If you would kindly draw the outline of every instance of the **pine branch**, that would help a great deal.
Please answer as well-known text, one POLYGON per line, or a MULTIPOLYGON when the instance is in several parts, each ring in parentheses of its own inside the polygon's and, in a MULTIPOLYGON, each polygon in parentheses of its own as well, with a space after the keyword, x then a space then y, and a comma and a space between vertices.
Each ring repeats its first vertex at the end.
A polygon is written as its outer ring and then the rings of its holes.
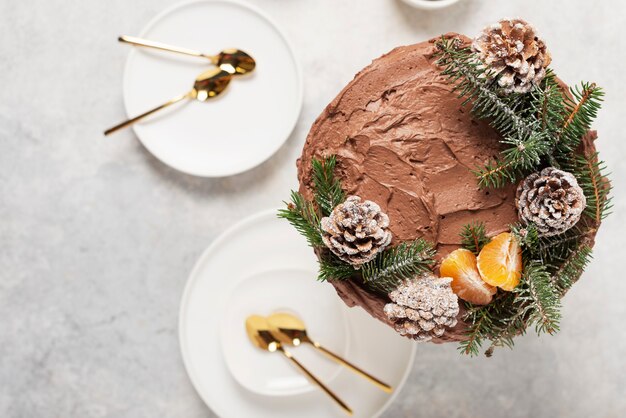
POLYGON ((530 92, 531 99, 529 103, 528 113, 534 115, 540 122, 541 130, 547 132, 552 136, 559 135, 563 125, 565 111, 565 97, 562 88, 559 84, 552 70, 547 69, 546 75, 538 87, 530 92))
POLYGON ((561 153, 566 154, 575 150, 578 146, 582 138, 589 130, 600 109, 604 94, 603 90, 594 83, 583 83, 578 86, 570 88, 573 99, 567 96, 564 99, 566 115, 560 135, 557 150, 561 153))
POLYGON ((464 105, 472 101, 472 112, 480 119, 491 119, 490 124, 504 135, 521 138, 529 136, 536 130, 536 121, 520 116, 517 111, 522 102, 522 95, 499 96, 494 90, 497 86, 485 68, 477 61, 469 48, 460 48, 458 39, 447 39, 443 38, 437 42, 438 54, 438 64, 444 67, 442 74, 448 77, 450 81, 456 83, 454 90, 458 92, 460 97, 466 97, 464 105))
POLYGON ((378 254, 375 259, 363 265, 361 270, 364 283, 373 290, 381 293, 386 294, 395 289, 401 281, 422 273, 427 272, 434 263, 435 250, 429 242, 423 239, 418 239, 409 243, 402 243, 394 248, 388 249, 378 254))
MULTIPOLYGON (((478 354, 482 345, 485 340, 492 340, 492 346, 498 340, 497 344, 511 347, 513 344, 512 336, 525 331, 523 326, 514 330, 508 330, 513 323, 509 320, 515 317, 519 312, 515 307, 514 301, 516 296, 510 292, 500 292, 490 304, 482 306, 466 304, 468 312, 463 319, 470 324, 469 328, 466 334, 467 339, 459 343, 458 349, 464 354, 474 356, 478 354)), ((493 348, 484 354, 490 356, 493 348)))
POLYGON ((462 246, 477 255, 480 251, 484 245, 488 243, 490 239, 487 237, 484 222, 473 222, 464 226, 460 234, 462 246))
POLYGON ((330 255, 319 257, 319 267, 318 280, 322 281, 337 280, 344 280, 353 276, 356 272, 354 268, 349 264, 342 261, 332 254, 328 254, 330 255))
POLYGON ((588 237, 594 230, 584 229, 576 226, 562 233, 554 236, 539 238, 532 252, 534 258, 549 266, 557 266, 568 259, 574 249, 578 247, 579 243, 588 237))
POLYGON ((334 155, 321 161, 316 159, 312 159, 313 178, 315 186, 315 200, 321 210, 323 216, 328 216, 332 211, 334 207, 345 200, 345 195, 341 187, 341 183, 334 175, 334 171, 336 164, 336 158, 334 155))
MULTIPOLYGON (((438 64, 444 67, 442 74, 455 84, 454 90, 462 97, 466 98, 463 104, 472 103, 472 113, 479 119, 487 119, 490 125, 500 132, 504 138, 501 142, 513 146, 504 152, 501 159, 477 171, 479 186, 484 187, 499 187, 518 178, 522 172, 537 167, 541 162, 541 158, 548 155, 554 147, 554 142, 548 131, 542 129, 543 120, 539 120, 536 113, 528 111, 528 96, 514 94, 503 96, 497 94, 497 85, 486 69, 477 61, 469 48, 460 48, 458 40, 441 38, 437 43, 438 53, 438 64)), ((556 114, 551 104, 555 100, 538 95, 537 103, 546 103, 545 116, 556 114)), ((545 123, 547 128, 548 122, 546 118, 545 123)))
POLYGON ((526 331, 526 324, 524 321, 523 317, 526 312, 522 309, 518 309, 515 314, 502 320, 503 326, 499 329, 495 335, 491 336, 491 343, 485 352, 486 357, 491 357, 496 347, 504 347, 513 348, 514 344, 513 338, 519 335, 524 335, 526 331))
POLYGON ((510 226, 511 232, 515 237, 526 255, 531 255, 538 244, 539 240, 539 236, 537 228, 534 224, 525 225, 521 223, 517 223, 510 226))
POLYGON ((545 265, 537 261, 531 261, 525 264, 520 286, 513 291, 517 293, 516 301, 522 305, 524 311, 527 311, 527 326, 534 325, 537 333, 546 332, 550 334, 554 334, 559 330, 560 312, 560 294, 552 284, 551 277, 545 265))
POLYGON ((278 217, 287 220, 290 224, 294 226, 297 231, 306 238, 309 245, 315 248, 323 246, 323 242, 321 237, 320 224, 320 220, 313 204, 305 200, 299 192, 291 191, 291 203, 286 202, 287 208, 279 210, 278 217))
POLYGON ((553 144, 547 136, 545 132, 535 132, 525 139, 520 139, 511 137, 507 137, 501 140, 502 143, 512 146, 502 152, 505 162, 510 161, 515 169, 523 171, 531 171, 540 165, 543 157, 548 155, 552 150, 553 144))
POLYGON ((492 341, 485 354, 490 357, 496 347, 513 347, 513 338, 519 335, 523 335, 528 327, 534 325, 537 333, 545 332, 552 333, 558 331, 560 316, 560 295, 552 283, 550 274, 545 266, 539 260, 526 263, 520 285, 511 292, 499 292, 496 297, 490 304, 483 306, 470 306, 464 319, 470 324, 466 340, 460 343, 459 349, 463 354, 476 355, 480 350, 481 344, 486 340, 492 341))
POLYGON ((512 183, 516 181, 516 179, 520 178, 522 174, 520 170, 516 168, 518 161, 504 161, 496 161, 489 163, 482 168, 474 171, 474 173, 478 180, 478 184, 480 188, 498 188, 502 187, 508 183, 512 183))
POLYGON ((474 356, 478 355, 484 339, 486 338, 488 333, 487 331, 491 326, 491 319, 488 311, 484 309, 479 309, 481 310, 472 311, 465 319, 470 321, 471 325, 467 333, 467 339, 460 342, 458 348, 460 352, 466 355, 474 356))
POLYGON ((553 276, 553 282, 560 295, 563 296, 580 277, 584 270, 591 260, 592 256, 592 249, 585 242, 578 247, 560 267, 553 276))
POLYGON ((598 160, 598 152, 589 155, 575 156, 570 156, 567 164, 567 168, 577 179, 585 195, 587 202, 585 212, 597 225, 609 214, 612 207, 612 199, 609 195, 612 187, 607 178, 605 162, 598 160))

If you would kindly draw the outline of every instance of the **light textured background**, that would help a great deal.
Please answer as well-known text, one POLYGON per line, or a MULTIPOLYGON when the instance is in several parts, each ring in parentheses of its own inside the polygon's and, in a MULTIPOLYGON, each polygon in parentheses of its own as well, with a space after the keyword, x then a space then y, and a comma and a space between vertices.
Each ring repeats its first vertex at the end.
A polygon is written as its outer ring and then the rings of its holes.
POLYGON ((124 117, 121 94, 122 68, 129 48, 116 44, 117 34, 137 34, 146 22, 173 0, 28 0, 20 1, 0 0, 0 263, 0 417, 213 417, 191 387, 182 365, 177 341, 177 309, 186 277, 199 254, 228 225, 259 210, 277 206, 295 184, 295 163, 310 125, 323 108, 360 68, 395 46, 419 41, 451 30, 473 35, 484 25, 504 16, 524 16, 538 27, 552 50, 556 72, 566 81, 593 80, 608 89, 605 107, 595 127, 601 132, 598 146, 613 172, 616 211, 600 231, 593 264, 564 301, 562 330, 557 336, 538 339, 532 335, 518 339, 515 351, 498 351, 493 359, 460 357, 453 346, 420 345, 410 380, 385 417, 619 417, 626 409, 626 334, 624 327, 626 283, 624 273, 626 149, 624 141, 625 97, 626 4, 622 2, 577 0, 464 0, 452 8, 430 13, 410 8, 394 0, 252 0, 276 19, 290 36, 304 71, 305 97, 301 118, 290 140, 270 161, 246 174, 219 180, 193 178, 167 168, 146 152, 129 130, 105 140, 101 130, 124 117))

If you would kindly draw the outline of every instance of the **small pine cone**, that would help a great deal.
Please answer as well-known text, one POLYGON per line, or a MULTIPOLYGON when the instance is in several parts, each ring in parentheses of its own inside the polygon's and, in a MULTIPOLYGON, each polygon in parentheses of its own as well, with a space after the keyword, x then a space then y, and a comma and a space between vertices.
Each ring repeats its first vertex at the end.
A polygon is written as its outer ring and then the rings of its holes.
POLYGON ((390 244, 392 235, 388 229, 389 223, 389 218, 376 203, 368 200, 361 202, 361 198, 357 196, 350 196, 342 203, 335 207, 329 217, 325 217, 321 219, 322 239, 327 247, 342 260, 358 268, 363 264, 373 259, 377 254, 390 244))
POLYGON ((473 41, 472 48, 484 66, 495 76, 499 76, 498 83, 503 89, 504 93, 527 93, 534 85, 539 84, 546 74, 546 67, 551 63, 551 56, 543 40, 539 38, 533 26, 521 19, 505 19, 487 27, 473 41))
POLYGON ((539 172, 533 173, 521 181, 517 189, 516 204, 520 220, 526 223, 532 223, 537 227, 538 233, 542 236, 553 236, 564 232, 576 224, 580 218, 586 206, 586 198, 575 177, 570 173, 552 167, 548 167, 539 172))
POLYGON ((418 278, 406 280, 390 293, 389 297, 393 302, 385 305, 384 311, 388 318, 393 321, 395 330, 402 335, 418 341, 428 341, 435 337, 440 337, 444 334, 446 327, 454 327, 457 322, 456 318, 459 312, 458 297, 453 292, 450 285, 452 278, 439 278, 429 273, 418 278))

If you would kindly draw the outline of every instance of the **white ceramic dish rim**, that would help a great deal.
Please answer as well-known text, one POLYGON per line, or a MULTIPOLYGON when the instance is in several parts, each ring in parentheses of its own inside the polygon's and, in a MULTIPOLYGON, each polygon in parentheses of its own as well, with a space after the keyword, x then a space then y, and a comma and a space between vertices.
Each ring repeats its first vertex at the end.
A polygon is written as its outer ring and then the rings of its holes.
MULTIPOLYGON (((216 410, 198 389, 199 381, 197 376, 192 370, 190 366, 190 361, 183 333, 184 333, 185 313, 183 308, 187 305, 193 285, 192 280, 197 274, 203 264, 213 251, 224 242, 232 234, 247 227, 248 225, 252 224, 269 215, 275 215, 279 209, 275 208, 261 211, 245 218, 227 228, 206 248, 195 264, 189 275, 182 294, 179 310, 178 333, 180 349, 183 362, 186 371, 196 391, 206 405, 219 415, 220 411, 216 410)), ((393 403, 404 386, 413 367, 417 350, 417 344, 414 344, 407 363, 405 371, 396 388, 386 401, 376 413, 372 415, 372 418, 378 418, 393 403)))
MULTIPOLYGON (((301 66, 297 59, 291 42, 281 27, 277 25, 273 19, 258 7, 241 0, 186 0, 174 4, 161 11, 149 21, 147 25, 141 30, 139 37, 145 37, 148 32, 160 21, 165 17, 180 8, 186 7, 198 3, 231 3, 248 9, 267 21, 276 31, 284 42, 293 61, 298 85, 297 96, 295 101, 297 109, 294 116, 293 121, 284 139, 276 144, 264 159, 235 169, 217 174, 209 174, 183 168, 179 166, 174 166, 160 158, 141 138, 133 125, 133 131, 139 141, 153 156, 166 165, 184 173, 200 177, 209 178, 218 178, 231 176, 248 171, 256 167, 269 160, 285 143, 291 135, 300 118, 303 102, 303 94, 304 90, 301 66)), ((123 77, 123 99, 126 116, 131 117, 129 113, 128 80, 133 57, 138 51, 134 47, 127 56, 124 68, 123 77)))
POLYGON ((460 0, 402 0, 406 3, 412 6, 419 8, 431 10, 444 8, 452 5, 458 2, 460 0))

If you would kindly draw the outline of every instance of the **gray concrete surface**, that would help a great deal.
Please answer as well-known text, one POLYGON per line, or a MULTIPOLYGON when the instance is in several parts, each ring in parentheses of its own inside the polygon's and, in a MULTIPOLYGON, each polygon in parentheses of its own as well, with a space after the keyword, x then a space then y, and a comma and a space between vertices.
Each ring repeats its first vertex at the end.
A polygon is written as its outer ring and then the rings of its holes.
POLYGON ((595 126, 601 132, 598 146, 613 172, 615 211, 598 235, 595 259, 582 280, 564 300, 562 331, 557 336, 538 339, 532 335, 518 339, 515 351, 498 351, 493 359, 459 357, 452 346, 421 345, 409 382, 385 417, 619 417, 626 411, 626 333, 624 327, 626 283, 624 279, 626 150, 625 139, 626 5, 620 2, 572 0, 463 0, 453 8, 431 13, 414 10, 394 0, 253 0, 285 27, 304 69, 305 97, 301 118, 291 138, 270 161, 245 174, 216 181, 189 177, 162 165, 140 145, 130 130, 105 140, 101 131, 124 116, 121 95, 122 70, 128 49, 116 43, 117 34, 133 34, 173 0, 0 1, 0 417, 214 417, 198 397, 186 376, 180 357, 176 332, 178 303, 190 268, 206 246, 231 223, 259 210, 278 205, 296 183, 294 167, 310 123, 346 82, 373 58, 398 45, 419 41, 450 30, 474 35, 482 26, 504 16, 523 16, 539 27, 554 55, 553 66, 565 81, 592 80, 607 88, 606 105, 595 126))

